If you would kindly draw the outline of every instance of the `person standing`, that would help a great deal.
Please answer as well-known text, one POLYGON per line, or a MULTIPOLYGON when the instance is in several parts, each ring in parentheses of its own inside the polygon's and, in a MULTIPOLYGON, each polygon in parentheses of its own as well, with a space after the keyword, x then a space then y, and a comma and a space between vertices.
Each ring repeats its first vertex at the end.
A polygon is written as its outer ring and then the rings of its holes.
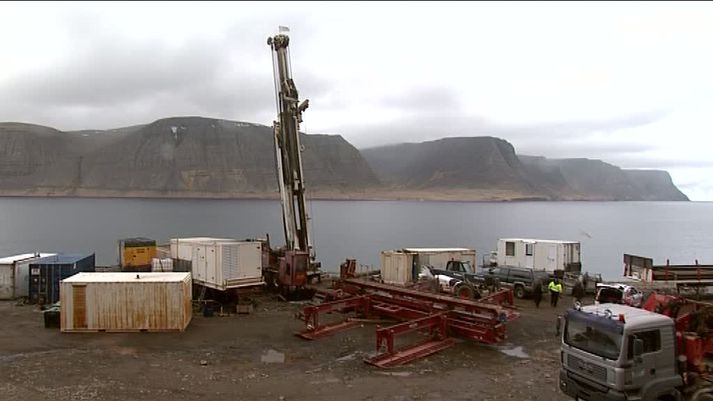
POLYGON ((558 299, 562 290, 562 286, 558 279, 557 278, 553 278, 550 282, 548 288, 549 286, 550 295, 551 299, 550 299, 552 308, 553 307, 557 307, 558 299))
POLYGON ((536 279, 533 285, 533 299, 535 304, 538 309, 539 305, 542 299, 542 282, 540 279, 536 279))
POLYGON ((575 299, 575 301, 581 303, 582 300, 585 294, 585 290, 584 285, 581 279, 578 279, 575 284, 572 291, 572 294, 575 299))

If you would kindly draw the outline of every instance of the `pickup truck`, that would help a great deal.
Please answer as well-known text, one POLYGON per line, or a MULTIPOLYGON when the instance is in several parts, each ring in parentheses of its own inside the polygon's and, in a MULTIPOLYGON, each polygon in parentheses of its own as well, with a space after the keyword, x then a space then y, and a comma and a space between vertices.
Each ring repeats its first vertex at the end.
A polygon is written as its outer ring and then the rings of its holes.
POLYGON ((480 289, 484 286, 493 284, 480 275, 476 274, 469 261, 459 261, 453 260, 447 262, 445 269, 437 269, 429 266, 428 269, 431 275, 437 279, 439 283, 441 291, 451 293, 461 298, 474 299, 480 298, 480 289))
POLYGON ((614 283, 607 284, 601 283, 596 284, 597 292, 595 298, 595 304, 613 303, 626 305, 634 307, 641 307, 642 305, 644 294, 632 286, 626 284, 614 283))
POLYGON ((500 283, 505 283, 512 286, 515 297, 520 299, 524 298, 532 293, 534 282, 539 279, 544 287, 542 291, 546 291, 546 287, 552 277, 551 273, 544 270, 538 270, 530 268, 510 266, 499 266, 495 267, 488 267, 482 272, 476 275, 483 280, 493 281, 497 280, 500 283))

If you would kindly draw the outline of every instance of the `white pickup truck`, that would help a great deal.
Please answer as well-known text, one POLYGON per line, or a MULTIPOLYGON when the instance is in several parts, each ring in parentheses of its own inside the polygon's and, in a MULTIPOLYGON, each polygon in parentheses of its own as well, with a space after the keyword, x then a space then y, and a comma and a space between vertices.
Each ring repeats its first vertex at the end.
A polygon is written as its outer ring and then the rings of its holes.
POLYGON ((644 294, 632 286, 626 284, 616 283, 610 283, 606 284, 602 283, 597 283, 596 288, 595 305, 607 303, 612 303, 626 305, 634 307, 641 307, 644 294))

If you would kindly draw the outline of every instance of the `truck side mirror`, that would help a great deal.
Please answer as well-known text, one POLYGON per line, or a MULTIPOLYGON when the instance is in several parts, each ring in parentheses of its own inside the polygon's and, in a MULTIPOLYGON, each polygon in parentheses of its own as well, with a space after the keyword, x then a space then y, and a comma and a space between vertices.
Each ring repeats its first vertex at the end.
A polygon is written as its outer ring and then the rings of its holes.
POLYGON ((643 340, 638 338, 635 338, 633 344, 633 351, 634 361, 637 363, 641 363, 642 361, 643 348, 644 348, 643 340))

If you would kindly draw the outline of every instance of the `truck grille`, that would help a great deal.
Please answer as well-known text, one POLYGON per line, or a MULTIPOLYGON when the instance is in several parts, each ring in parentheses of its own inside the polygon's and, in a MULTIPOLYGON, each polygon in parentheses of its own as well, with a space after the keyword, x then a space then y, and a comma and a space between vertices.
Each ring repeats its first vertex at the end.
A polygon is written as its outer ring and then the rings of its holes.
POLYGON ((606 382, 607 372, 605 367, 597 365, 591 362, 588 362, 582 359, 572 355, 568 355, 567 362, 567 366, 572 370, 580 374, 602 382, 606 382))

